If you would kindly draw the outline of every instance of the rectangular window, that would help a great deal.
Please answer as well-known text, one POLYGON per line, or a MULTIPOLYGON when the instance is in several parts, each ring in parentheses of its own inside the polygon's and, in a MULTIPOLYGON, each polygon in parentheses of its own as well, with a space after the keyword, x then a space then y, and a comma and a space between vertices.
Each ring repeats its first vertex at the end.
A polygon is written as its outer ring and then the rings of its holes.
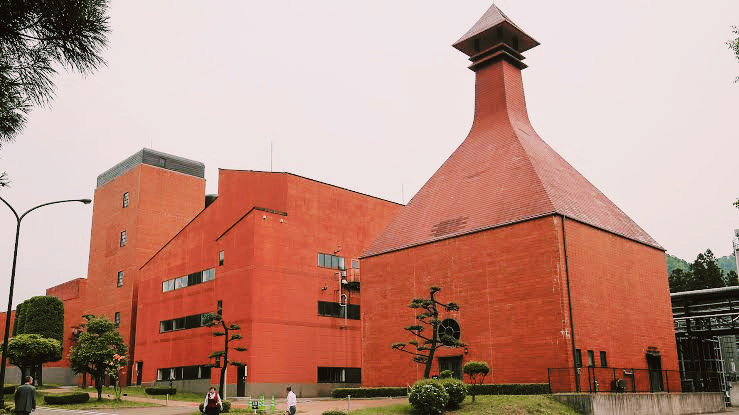
POLYGON ((122 206, 123 208, 127 208, 129 205, 129 193, 127 192, 126 191, 123 195, 122 206))
POLYGON ((187 380, 206 379, 210 379, 210 372, 211 367, 206 365, 197 365, 193 366, 187 366, 171 368, 163 368, 157 369, 157 380, 187 380))
POLYGON ((160 157, 159 159, 159 163, 158 163, 160 167, 165 167, 166 165, 166 159, 164 157, 160 157))
POLYGON ((179 330, 191 329, 204 326, 208 322, 207 313, 193 315, 161 321, 160 322, 160 333, 162 333, 179 330))
POLYGON ((361 383, 361 368, 328 367, 317 367, 317 383, 361 383))
POLYGON ((192 273, 188 275, 165 281, 162 284, 162 292, 166 292, 187 287, 209 281, 215 279, 215 268, 211 268, 205 270, 192 273))
POLYGON ((351 264, 352 269, 359 269, 359 260, 355 259, 352 259, 351 264))
POLYGON ((120 324, 120 312, 115 312, 114 318, 114 322, 116 326, 119 326, 120 324))
POLYGON ((120 247, 124 247, 126 245, 127 239, 127 235, 125 230, 120 232, 120 247))
POLYGON ((590 350, 587 351, 588 359, 588 367, 594 367, 595 365, 594 355, 594 351, 590 350))
POLYGON ((582 367, 582 354, 580 349, 576 349, 574 358, 575 360, 575 367, 582 367))
POLYGON ((319 253, 318 256, 318 266, 327 268, 340 269, 342 270, 345 269, 345 259, 336 255, 319 253))
POLYGON ((608 367, 606 355, 606 352, 604 351, 600 351, 600 359, 601 367, 605 368, 608 367))
POLYGON ((117 278, 117 287, 123 287, 124 273, 123 271, 118 271, 117 278))
POLYGON ((343 318, 355 320, 360 320, 360 306, 351 304, 342 307, 339 303, 318 301, 318 315, 321 316, 343 318))
POLYGON ((219 254, 219 266, 225 265, 224 264, 224 251, 220 251, 219 254))

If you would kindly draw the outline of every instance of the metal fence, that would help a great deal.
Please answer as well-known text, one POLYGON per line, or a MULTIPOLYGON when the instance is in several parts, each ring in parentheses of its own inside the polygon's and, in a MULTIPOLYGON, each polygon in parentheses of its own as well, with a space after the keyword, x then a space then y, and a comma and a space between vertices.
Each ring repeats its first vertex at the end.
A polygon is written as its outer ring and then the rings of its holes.
POLYGON ((627 393, 646 392, 721 392, 721 374, 714 372, 683 372, 672 370, 637 369, 629 368, 590 367, 582 367, 578 368, 548 368, 549 385, 552 393, 583 392, 591 393, 604 392, 623 392, 627 393))

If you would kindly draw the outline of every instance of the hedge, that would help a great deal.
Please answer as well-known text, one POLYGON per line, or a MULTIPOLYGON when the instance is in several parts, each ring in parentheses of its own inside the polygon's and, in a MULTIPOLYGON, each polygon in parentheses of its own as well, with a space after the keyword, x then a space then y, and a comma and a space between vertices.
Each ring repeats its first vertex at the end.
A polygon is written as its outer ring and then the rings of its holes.
POLYGON ((154 386, 152 387, 147 387, 145 388, 145 392, 150 395, 175 395, 177 390, 177 389, 173 387, 171 388, 167 386, 154 386))
MULTIPOLYGON (((223 408, 222 413, 226 413, 230 412, 230 411, 232 404, 231 402, 226 400, 222 400, 222 406, 223 408)), ((204 413, 204 402, 199 403, 199 409, 201 413, 204 413)))
POLYGON ((346 415, 346 412, 345 412, 338 410, 328 410, 330 411, 326 411, 322 412, 322 415, 346 415))
POLYGON ((83 403, 89 401, 89 394, 85 392, 68 392, 70 393, 52 394, 48 394, 44 396, 45 404, 59 405, 70 404, 83 403))
POLYGON ((17 385, 4 385, 3 390, 3 394, 12 394, 14 393, 16 388, 17 388, 17 385))
MULTIPOLYGON (((550 394, 549 383, 533 383, 531 384, 490 384, 474 385, 475 395, 533 395, 550 394)), ((472 388, 472 384, 467 384, 468 388, 472 388)))
POLYGON ((407 396, 407 389, 404 387, 378 387, 376 388, 337 388, 333 390, 331 396, 334 398, 345 398, 348 396, 355 398, 382 397, 388 397, 407 396))

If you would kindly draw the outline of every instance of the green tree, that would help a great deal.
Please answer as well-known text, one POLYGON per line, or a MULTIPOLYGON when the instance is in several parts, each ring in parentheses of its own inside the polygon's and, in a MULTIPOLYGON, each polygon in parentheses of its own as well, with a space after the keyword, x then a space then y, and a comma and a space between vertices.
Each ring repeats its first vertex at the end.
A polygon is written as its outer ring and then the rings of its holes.
MULTIPOLYGON (((735 39, 727 41, 726 43, 733 52, 739 61, 739 28, 735 26, 732 26, 732 30, 733 34, 738 36, 735 39)), ((733 204, 739 209, 739 199, 733 204)), ((739 82, 739 75, 735 80, 735 82, 739 82)))
POLYGON ((121 335, 117 330, 114 323, 102 316, 84 316, 88 321, 78 337, 78 344, 72 348, 70 355, 71 368, 75 374, 89 374, 94 381, 98 394, 98 400, 102 399, 103 376, 108 375, 118 364, 115 355, 124 356, 128 350, 121 335))
POLYGON ((688 291, 739 285, 739 281, 735 271, 724 272, 719 265, 718 261, 711 250, 707 249, 704 253, 699 254, 694 262, 690 264, 688 271, 678 268, 674 269, 669 276, 670 292, 677 292, 688 291))
POLYGON ((693 276, 692 272, 684 270, 680 268, 675 268, 669 275, 669 282, 670 292, 677 292, 690 291, 695 284, 693 280, 693 276))
POLYGON ((465 364, 463 368, 463 373, 468 375, 473 386, 470 390, 470 394, 472 395, 472 402, 475 402, 476 389, 477 385, 483 384, 485 378, 490 371, 490 368, 486 362, 479 361, 472 361, 465 364))
POLYGON ((38 366, 46 362, 57 361, 61 359, 62 349, 61 343, 55 339, 46 338, 37 334, 18 334, 8 340, 8 359, 10 363, 18 366, 21 372, 21 384, 23 376, 27 375, 30 369, 38 366))
POLYGON ((435 296, 442 288, 431 286, 429 298, 416 298, 412 300, 408 307, 414 309, 421 309, 422 311, 416 315, 416 319, 420 324, 411 325, 403 328, 418 338, 405 343, 393 343, 392 348, 413 355, 413 361, 419 363, 425 363, 424 378, 429 378, 434 356, 437 349, 443 346, 455 348, 463 347, 467 344, 461 342, 451 335, 439 332, 440 322, 438 308, 442 308, 447 311, 458 311, 459 307, 456 303, 450 302, 446 304, 440 302, 435 299, 435 296), (424 334, 425 326, 430 326, 432 331, 430 335, 424 334), (415 345, 415 350, 406 350, 407 344, 415 345))
MULTIPOLYGON (((19 304, 16 308, 16 316, 15 325, 13 331, 14 335, 19 334, 38 334, 45 338, 57 339, 63 346, 64 332, 64 305, 62 301, 55 297, 51 296, 35 296, 19 304)), ((34 367, 34 375, 39 385, 43 385, 42 366, 34 367)), ((57 361, 61 359, 61 355, 64 351, 60 351, 59 358, 50 361, 57 361)))
POLYGON ((233 366, 244 366, 243 362, 229 359, 229 350, 232 348, 236 351, 242 352, 248 350, 242 346, 235 346, 231 343, 244 338, 237 332, 241 329, 239 325, 233 322, 229 323, 224 320, 221 313, 208 313, 205 317, 207 327, 219 327, 219 330, 212 332, 214 337, 224 337, 224 345, 222 350, 212 352, 208 357, 216 359, 216 363, 215 367, 221 367, 221 372, 219 378, 219 395, 223 396, 223 389, 225 382, 226 369, 229 364, 233 366))

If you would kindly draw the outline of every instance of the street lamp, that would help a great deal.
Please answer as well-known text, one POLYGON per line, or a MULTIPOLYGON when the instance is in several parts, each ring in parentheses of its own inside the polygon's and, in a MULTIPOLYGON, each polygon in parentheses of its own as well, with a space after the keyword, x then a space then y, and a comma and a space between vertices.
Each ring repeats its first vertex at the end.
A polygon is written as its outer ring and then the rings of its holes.
MULTIPOLYGON (((79 199, 63 200, 45 203, 34 207, 19 216, 15 209, 4 199, 0 197, 1 201, 6 204, 16 217, 17 222, 13 260, 11 275, 8 304, 6 316, 5 328, 3 340, 2 355, 0 367, 0 381, 5 382, 6 363, 7 355, 7 348, 9 336, 10 318, 12 308, 12 304, 18 247, 20 227, 22 219, 30 212, 42 207, 55 204, 70 202, 80 202, 86 204, 91 204, 91 199, 79 199)), ((0 394, 0 407, 4 407, 4 394, 0 394)))

